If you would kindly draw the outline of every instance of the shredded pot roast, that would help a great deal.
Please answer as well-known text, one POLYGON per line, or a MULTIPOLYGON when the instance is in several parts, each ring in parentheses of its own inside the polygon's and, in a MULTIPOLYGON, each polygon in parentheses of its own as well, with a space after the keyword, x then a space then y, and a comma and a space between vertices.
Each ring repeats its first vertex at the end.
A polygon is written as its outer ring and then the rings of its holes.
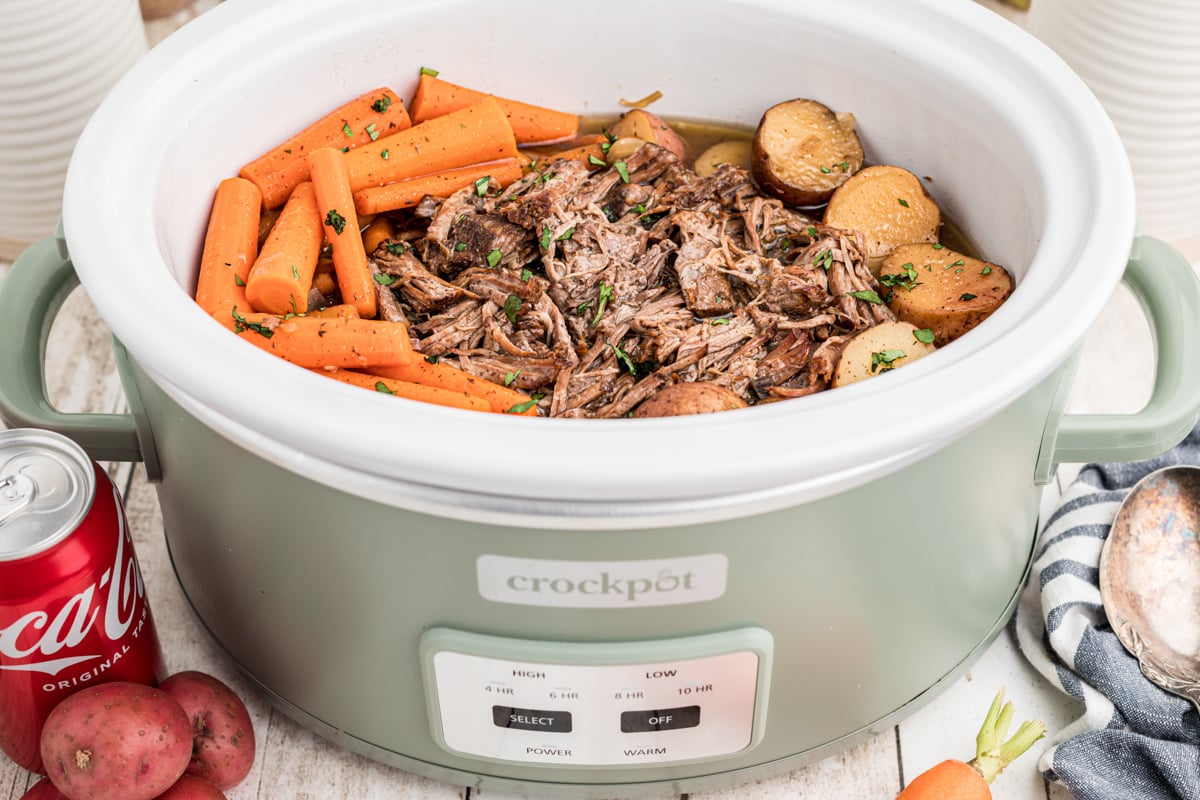
POLYGON ((640 402, 674 381, 707 381, 727 388, 749 404, 802 396, 827 389, 842 346, 855 332, 896 318, 880 300, 879 287, 866 266, 860 234, 825 226, 757 190, 748 171, 728 164, 701 178, 663 147, 646 143, 624 161, 592 173, 578 161, 550 160, 498 194, 472 185, 443 200, 428 198, 411 213, 408 225, 371 255, 372 267, 382 274, 383 317, 406 323, 423 357, 453 363, 469 373, 530 392, 544 416, 597 418, 628 416, 640 402))

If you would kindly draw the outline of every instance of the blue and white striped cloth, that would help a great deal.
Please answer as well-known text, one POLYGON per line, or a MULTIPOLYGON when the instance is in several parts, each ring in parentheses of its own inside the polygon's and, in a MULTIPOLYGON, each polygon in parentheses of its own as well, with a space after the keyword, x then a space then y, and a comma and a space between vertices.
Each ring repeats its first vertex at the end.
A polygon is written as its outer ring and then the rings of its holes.
POLYGON ((1064 494, 1059 505, 1043 527, 1030 579, 1020 600, 1012 626, 1021 652, 1048 681, 1083 704, 1083 715, 1061 731, 1052 731, 1038 765, 1044 777, 1065 785, 1076 800, 1200 800, 1200 716, 1191 702, 1153 686, 1110 628, 1100 599, 1098 569, 1101 550, 1118 506, 1130 487, 1151 471, 1174 463, 1200 464, 1200 431, 1199 427, 1182 444, 1156 460, 1126 464, 1094 464, 1086 466, 1064 494))

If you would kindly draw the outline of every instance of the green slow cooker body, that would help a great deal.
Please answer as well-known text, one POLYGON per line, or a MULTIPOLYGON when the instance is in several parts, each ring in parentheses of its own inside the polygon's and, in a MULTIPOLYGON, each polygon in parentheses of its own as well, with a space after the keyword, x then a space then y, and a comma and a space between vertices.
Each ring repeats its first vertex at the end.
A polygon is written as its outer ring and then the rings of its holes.
POLYGON ((140 397, 162 467, 159 497, 174 570, 199 619, 242 670, 294 719, 350 749, 424 776, 469 785, 570 796, 692 791, 727 786, 798 767, 888 726, 935 695, 935 687, 960 676, 1005 626, 1031 560, 1040 494, 1032 479, 1042 432, 1065 368, 937 454, 851 491, 778 511, 732 520, 676 527, 608 531, 531 529, 463 521, 404 510, 347 494, 265 461, 202 425, 122 354, 129 397, 140 397), (630 644, 747 628, 764 627, 775 640, 764 731, 758 746, 732 756, 692 764, 589 768, 488 762, 450 754, 432 738, 419 643, 425 630, 442 628, 550 643, 568 661, 577 643, 606 643, 615 655, 630 644), (713 554, 728 557, 727 591, 718 599, 694 604, 620 608, 536 608, 486 601, 477 589, 476 562, 481 555, 606 562, 713 554))

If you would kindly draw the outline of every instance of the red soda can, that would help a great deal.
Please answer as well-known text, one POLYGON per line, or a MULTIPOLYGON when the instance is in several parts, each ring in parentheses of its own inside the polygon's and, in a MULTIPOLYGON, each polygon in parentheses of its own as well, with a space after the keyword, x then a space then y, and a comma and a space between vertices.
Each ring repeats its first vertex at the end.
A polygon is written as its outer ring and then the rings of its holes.
POLYGON ((15 763, 31 771, 41 773, 40 734, 48 713, 66 696, 89 685, 118 680, 155 685, 165 677, 164 661, 119 493, 103 471, 72 440, 51 431, 16 429, 0 431, 0 747, 15 763))

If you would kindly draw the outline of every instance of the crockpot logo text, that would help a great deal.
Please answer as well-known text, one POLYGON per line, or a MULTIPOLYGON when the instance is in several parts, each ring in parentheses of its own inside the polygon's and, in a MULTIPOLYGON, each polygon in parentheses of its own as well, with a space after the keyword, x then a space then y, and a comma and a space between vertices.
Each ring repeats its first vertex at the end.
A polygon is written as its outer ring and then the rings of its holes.
POLYGON ((477 579, 481 596, 491 601, 525 605, 565 607, 617 607, 685 604, 716 599, 724 594, 729 560, 722 554, 704 554, 677 558, 611 562, 607 561, 568 561, 541 559, 525 559, 494 555, 481 555, 477 561, 477 579))

